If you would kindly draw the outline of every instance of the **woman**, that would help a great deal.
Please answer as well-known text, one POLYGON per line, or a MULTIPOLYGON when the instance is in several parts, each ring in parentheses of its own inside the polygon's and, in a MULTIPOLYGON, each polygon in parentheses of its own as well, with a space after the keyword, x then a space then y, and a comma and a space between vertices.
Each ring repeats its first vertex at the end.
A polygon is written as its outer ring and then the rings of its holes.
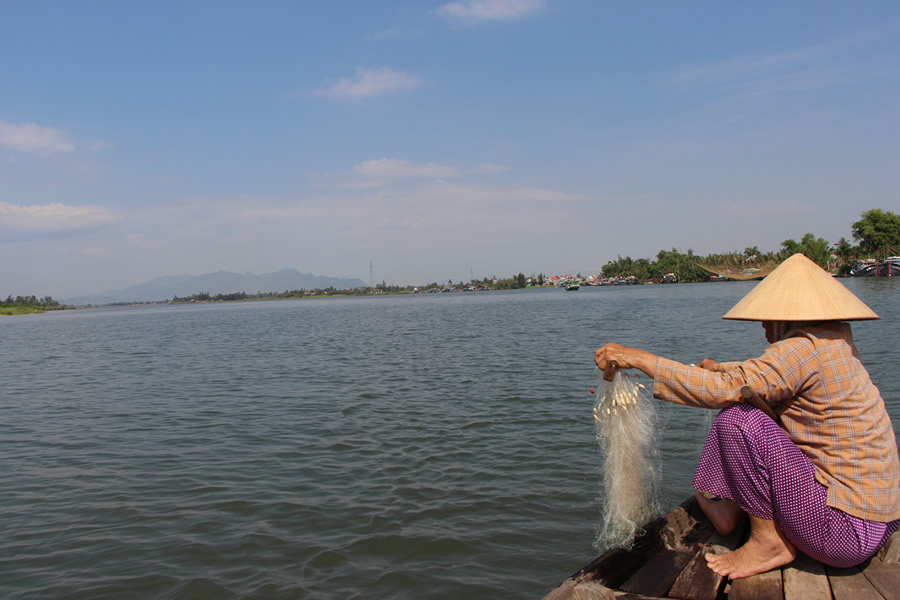
POLYGON ((707 358, 697 368, 656 356, 648 352, 611 343, 596 350, 595 363, 604 370, 611 366, 639 369, 654 379, 654 396, 662 400, 699 407, 723 409, 715 421, 706 442, 694 480, 699 505, 719 532, 728 535, 749 515, 752 531, 746 544, 731 553, 705 556, 710 569, 734 580, 792 563, 798 549, 825 564, 838 567, 855 566, 873 555, 900 524, 900 463, 893 428, 880 394, 859 359, 847 321, 879 318, 869 307, 817 265, 799 253, 784 262, 725 315, 725 319, 762 321, 770 345, 760 358, 721 364, 707 358), (744 402, 741 390, 745 385, 756 392, 774 409, 781 426, 762 411, 744 402))

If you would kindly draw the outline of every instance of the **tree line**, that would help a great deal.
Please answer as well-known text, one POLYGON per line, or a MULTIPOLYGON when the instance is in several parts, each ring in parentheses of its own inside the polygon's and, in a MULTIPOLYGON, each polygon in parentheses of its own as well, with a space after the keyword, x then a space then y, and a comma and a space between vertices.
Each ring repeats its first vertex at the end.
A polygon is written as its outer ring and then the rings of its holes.
POLYGON ((812 233, 806 233, 799 241, 788 239, 782 242, 780 250, 763 252, 755 246, 738 251, 702 256, 695 255, 690 248, 685 254, 674 248, 670 251, 660 250, 655 260, 618 257, 604 266, 602 272, 605 277, 619 277, 634 276, 639 282, 660 281, 666 273, 675 273, 681 282, 697 282, 710 280, 710 267, 731 268, 742 268, 779 263, 795 253, 802 253, 822 267, 839 275, 848 275, 857 259, 883 259, 900 251, 900 215, 880 209, 870 209, 862 213, 860 220, 853 223, 851 229, 854 245, 843 237, 834 245, 812 233))
POLYGON ((56 310, 62 308, 60 304, 49 295, 39 299, 35 296, 18 296, 14 297, 10 295, 4 300, 0 300, 0 315, 6 316, 38 313, 42 313, 48 310, 56 310))
POLYGON ((200 292, 187 296, 180 297, 175 295, 169 303, 216 302, 252 300, 264 300, 297 298, 315 296, 341 295, 345 296, 354 295, 364 295, 369 293, 368 288, 340 289, 331 286, 326 288, 287 290, 283 292, 259 292, 255 293, 237 292, 212 294, 208 292, 200 292))
POLYGON ((21 295, 14 297, 10 295, 4 300, 0 300, 0 305, 7 306, 12 306, 16 305, 23 306, 29 306, 47 309, 58 308, 60 307, 60 303, 49 296, 38 298, 34 295, 28 296, 21 296, 21 295))

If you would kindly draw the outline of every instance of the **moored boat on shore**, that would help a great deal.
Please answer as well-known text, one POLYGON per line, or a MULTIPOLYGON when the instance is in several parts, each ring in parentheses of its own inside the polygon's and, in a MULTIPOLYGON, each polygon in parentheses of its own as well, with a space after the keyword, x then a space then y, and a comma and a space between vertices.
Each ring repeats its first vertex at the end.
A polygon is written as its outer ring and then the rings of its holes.
POLYGON ((850 274, 855 277, 888 276, 900 276, 900 256, 885 257, 885 260, 880 262, 876 259, 856 260, 850 274))

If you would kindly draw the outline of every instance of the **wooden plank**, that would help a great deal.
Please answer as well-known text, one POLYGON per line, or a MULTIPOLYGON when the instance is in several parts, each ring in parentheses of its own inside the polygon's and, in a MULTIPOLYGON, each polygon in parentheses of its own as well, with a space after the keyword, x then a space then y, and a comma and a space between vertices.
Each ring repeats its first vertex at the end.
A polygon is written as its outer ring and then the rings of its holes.
POLYGON ((645 534, 635 540, 634 546, 631 550, 611 549, 570 577, 578 581, 597 581, 610 588, 619 588, 624 581, 664 547, 681 547, 683 538, 689 534, 698 523, 689 513, 690 508, 695 502, 693 496, 680 505, 647 525, 645 534))
POLYGON ((573 589, 579 583, 573 579, 568 579, 566 580, 543 597, 542 600, 568 600, 574 597, 573 589))
POLYGON ((736 580, 731 583, 731 590, 728 596, 728 600, 784 600, 781 569, 776 569, 771 571, 736 580))
POLYGON ((678 576, 668 593, 668 597, 683 600, 715 600, 723 583, 724 578, 709 569, 704 555, 713 549, 704 547, 678 576))
POLYGON ((616 590, 611 590, 601 584, 594 582, 584 582, 575 586, 571 600, 666 600, 663 599, 636 594, 627 593, 616 590))
POLYGON ((709 537, 708 544, 703 545, 698 553, 677 578, 668 593, 669 597, 684 600, 715 600, 718 596, 725 579, 708 568, 705 555, 709 553, 722 554, 732 551, 736 548, 742 534, 740 527, 726 537, 716 533, 709 537))
POLYGON ((826 574, 824 565, 802 553, 798 552, 795 560, 783 568, 783 575, 784 597, 788 600, 832 600, 831 588, 826 574))
POLYGON ((659 550, 660 542, 659 537, 653 536, 652 540, 642 540, 636 543, 631 552, 620 549, 615 549, 603 554, 598 560, 584 568, 582 572, 575 575, 572 579, 587 581, 596 581, 614 589, 620 586, 623 581, 631 574, 635 572, 652 555, 659 550))
POLYGON ((660 530, 659 535, 666 548, 673 550, 685 549, 684 538, 698 525, 698 521, 690 515, 690 510, 685 505, 687 502, 669 512, 663 517, 664 523, 660 530))
POLYGON ((612 600, 615 598, 614 591, 596 582, 587 582, 576 585, 572 592, 571 600, 612 600))
MULTIPOLYGON (((666 600, 665 598, 661 598, 628 593, 617 590, 612 590, 602 584, 595 581, 585 581, 580 583, 569 579, 564 584, 553 590, 552 594, 552 598, 563 600, 666 600)), ((544 596, 545 599, 551 596, 544 596)))
POLYGON ((569 579, 545 596, 542 600, 666 600, 656 597, 652 597, 611 589, 596 581, 590 581, 580 582, 569 579))
POLYGON ((858 567, 844 568, 825 566, 834 600, 885 600, 884 596, 879 593, 858 567))
POLYGON ((900 563, 900 530, 892 535, 883 546, 878 553, 878 557, 883 563, 894 564, 900 563))
POLYGON ((900 568, 895 564, 882 564, 880 561, 872 560, 868 567, 863 572, 864 576, 869 580, 882 596, 889 599, 896 598, 900 595, 900 568))
POLYGON ((711 550, 719 553, 734 549, 742 539, 740 529, 726 539, 711 533, 711 527, 692 497, 680 506, 648 525, 631 550, 614 549, 597 558, 545 596, 546 600, 664 600, 663 596, 685 600, 712 600, 727 594, 729 600, 884 600, 900 598, 900 532, 891 537, 876 557, 859 567, 844 570, 825 567, 801 554, 795 562, 781 569, 725 583, 706 567, 704 555, 711 550))
POLYGON ((651 557, 649 561, 623 583, 620 587, 622 591, 651 596, 665 596, 678 576, 694 557, 699 549, 695 548, 693 552, 683 552, 672 550, 664 550, 651 557))

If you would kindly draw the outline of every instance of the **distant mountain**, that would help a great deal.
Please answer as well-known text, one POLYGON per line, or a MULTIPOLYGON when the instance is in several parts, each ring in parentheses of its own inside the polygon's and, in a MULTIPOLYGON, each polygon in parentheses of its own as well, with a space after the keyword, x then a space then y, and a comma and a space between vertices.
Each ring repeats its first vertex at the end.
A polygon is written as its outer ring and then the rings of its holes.
POLYGON ((223 271, 200 275, 164 276, 145 283, 134 285, 121 290, 111 291, 93 296, 84 296, 65 299, 61 302, 70 305, 98 305, 114 303, 149 302, 171 300, 174 296, 185 297, 204 292, 214 295, 241 292, 252 294, 260 292, 280 292, 302 289, 311 290, 332 287, 336 289, 351 289, 367 285, 362 280, 351 278, 337 278, 301 273, 293 269, 284 269, 277 272, 260 275, 250 273, 242 274, 223 271))

